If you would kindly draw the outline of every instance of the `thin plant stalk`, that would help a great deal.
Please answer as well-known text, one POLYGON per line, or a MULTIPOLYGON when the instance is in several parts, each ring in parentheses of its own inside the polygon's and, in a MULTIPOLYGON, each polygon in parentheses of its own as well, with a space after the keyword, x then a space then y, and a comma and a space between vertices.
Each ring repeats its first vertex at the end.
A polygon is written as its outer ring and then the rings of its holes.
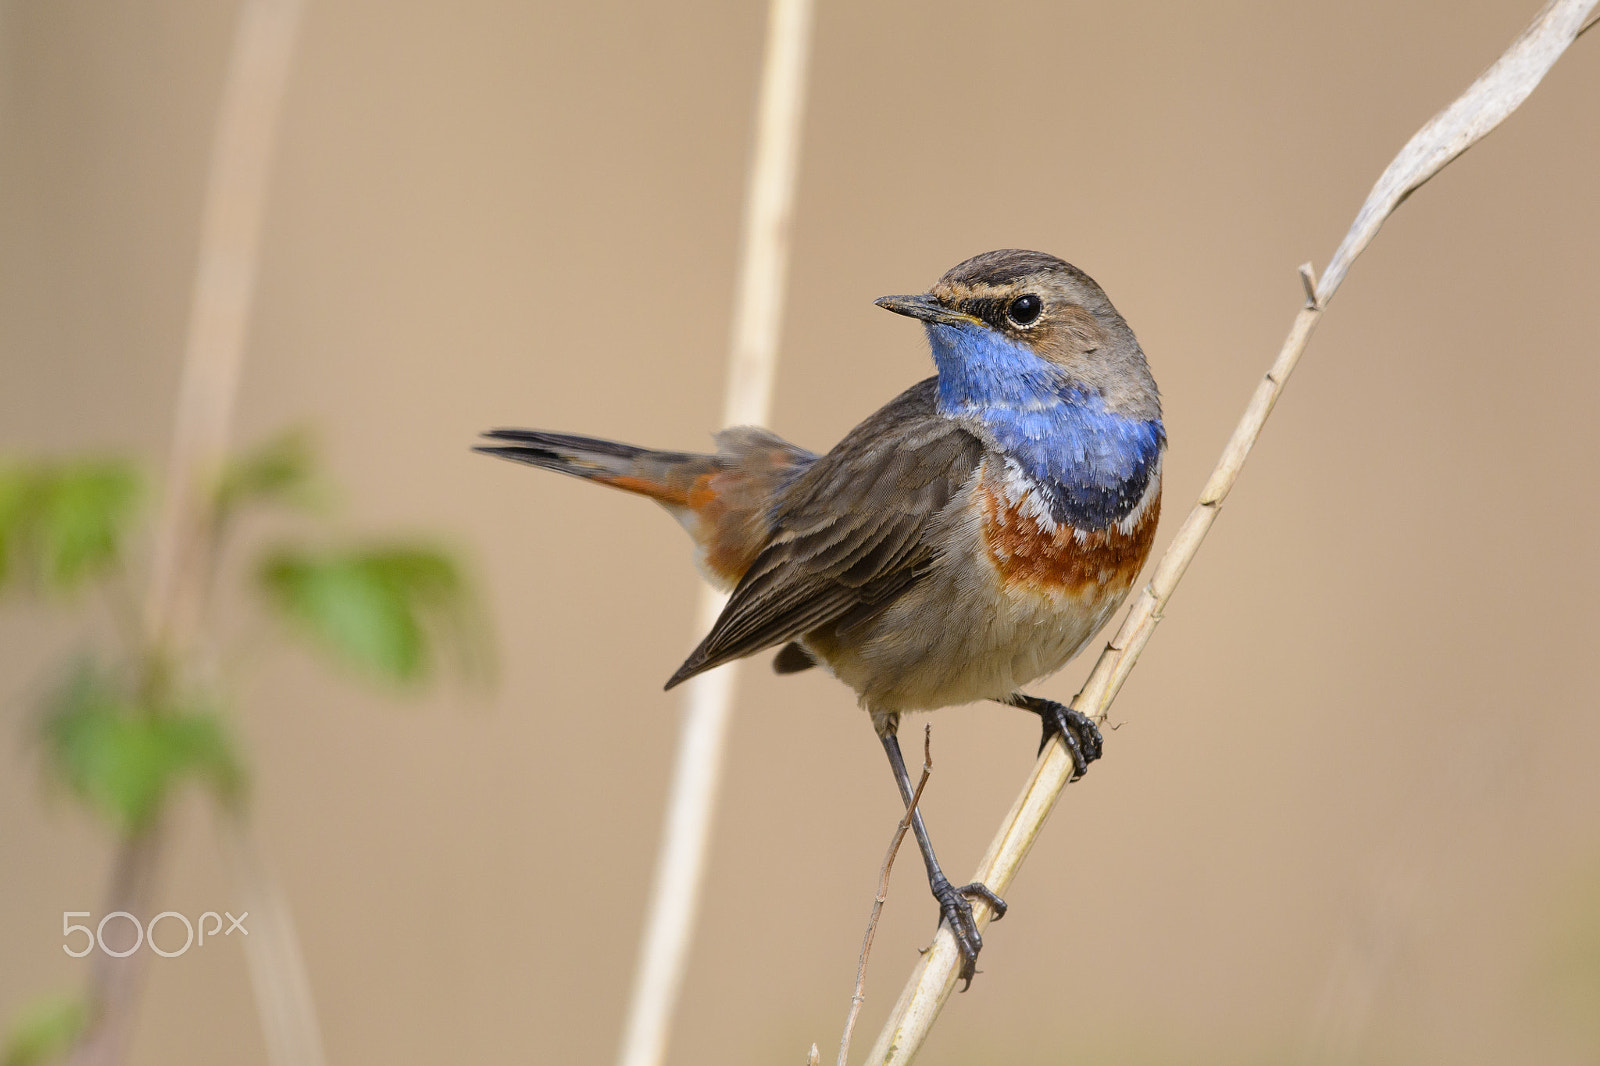
MULTIPOLYGON (((1322 314, 1355 260, 1403 200, 1511 114, 1529 95, 1578 34, 1598 0, 1551 0, 1501 57, 1454 102, 1422 127, 1381 175, 1319 282, 1308 264, 1300 269, 1308 296, 1270 370, 1260 382, 1198 500, 1074 700, 1073 706, 1101 722, 1162 616, 1165 606, 1209 531, 1322 314)), ((923 954, 868 1056, 868 1063, 900 1066, 913 1060, 956 984, 960 958, 948 927, 941 926, 931 947, 923 954)), ((1043 753, 972 878, 1004 895, 1074 770, 1059 740, 1053 740, 1043 753)), ((981 927, 993 917, 980 900, 972 904, 981 927)))
MULTIPOLYGON (((723 425, 758 424, 767 421, 776 370, 797 172, 812 14, 812 0, 771 0, 756 126, 756 142, 747 191, 737 297, 733 319, 723 425)), ((735 676, 731 665, 697 676, 685 684, 685 710, 635 981, 618 1057, 619 1066, 657 1066, 665 1055, 671 1020, 686 967, 726 742, 735 676)), ((695 614, 699 633, 708 630, 720 613, 726 598, 707 588, 695 614)))
POLYGON ((932 773, 931 746, 931 725, 925 725, 923 766, 919 780, 907 805, 906 811, 895 829, 880 869, 878 890, 873 902, 858 959, 857 977, 840 1043, 836 1066, 847 1066, 851 1040, 865 996, 865 979, 872 946, 889 889, 892 868, 899 849, 918 809, 921 797, 932 773))
POLYGON ((239 906, 252 917, 245 952, 268 1060, 270 1066, 324 1066, 326 1059, 308 973, 293 920, 291 908, 261 850, 249 820, 240 814, 227 815, 220 835, 231 878, 240 893, 239 906))
POLYGON ((208 539, 211 490, 225 455, 240 380, 249 315, 253 297, 270 163, 303 0, 245 0, 239 15, 208 173, 190 316, 163 499, 153 549, 152 573, 145 605, 145 626, 151 637, 176 656, 187 651, 204 606, 211 551, 208 539))
MULTIPOLYGON (((72 1049, 70 1061, 76 1066, 113 1066, 124 1058, 135 1012, 144 969, 136 961, 146 953, 142 950, 120 957, 98 952, 93 960, 88 991, 88 1026, 72 1049)), ((141 917, 149 913, 146 905, 154 895, 163 848, 164 826, 159 817, 121 840, 113 863, 105 915, 121 911, 141 917)))
MULTIPOLYGON (((260 243, 261 222, 276 131, 303 0, 246 0, 240 9, 208 172, 195 281, 166 484, 153 547, 152 571, 143 611, 143 643, 150 658, 146 688, 154 688, 191 650, 207 597, 216 546, 210 534, 210 494, 224 457, 237 393, 260 243)), ((74 1066, 111 1066, 125 1058, 146 953, 137 951, 121 958, 103 957, 92 972, 88 996, 90 1024, 71 1055, 74 1066)), ((151 826, 122 838, 115 854, 107 910, 147 916, 159 877, 163 821, 158 814, 151 826)), ((288 928, 285 915, 274 921, 270 894, 246 892, 266 899, 268 912, 256 911, 256 934, 246 941, 246 952, 298 960, 298 952, 272 943, 274 930, 288 928)), ((305 987, 305 974, 284 974, 279 967, 254 964, 258 1005, 283 1001, 262 983, 305 987)), ((262 1012, 269 1048, 284 1045, 272 1030, 287 1024, 316 1034, 315 1015, 292 1020, 262 1012)), ((306 1053, 290 1058, 272 1057, 273 1066, 321 1066, 320 1036, 306 1053)), ((309 1000, 294 1007, 309 1012, 309 1000)))

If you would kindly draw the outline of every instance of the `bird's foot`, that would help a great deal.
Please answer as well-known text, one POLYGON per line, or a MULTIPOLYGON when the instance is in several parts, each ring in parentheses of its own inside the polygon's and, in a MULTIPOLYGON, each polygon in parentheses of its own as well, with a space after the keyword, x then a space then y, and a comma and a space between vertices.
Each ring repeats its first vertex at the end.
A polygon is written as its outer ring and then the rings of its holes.
POLYGON ((969 988, 976 971, 976 962, 982 947, 982 940, 971 905, 967 897, 977 897, 990 907, 996 920, 1004 916, 1007 906, 1000 897, 981 883, 973 883, 957 888, 941 876, 930 888, 940 905, 941 919, 949 925, 962 958, 962 964, 958 975, 964 982, 962 992, 969 988))
POLYGON ((1103 737, 1095 723, 1087 716, 1075 709, 1056 702, 1035 698, 1035 705, 1029 708, 1040 715, 1042 726, 1042 736, 1039 748, 1041 754, 1052 736, 1060 736, 1074 763, 1073 780, 1085 775, 1089 763, 1100 758, 1103 748, 1103 737))

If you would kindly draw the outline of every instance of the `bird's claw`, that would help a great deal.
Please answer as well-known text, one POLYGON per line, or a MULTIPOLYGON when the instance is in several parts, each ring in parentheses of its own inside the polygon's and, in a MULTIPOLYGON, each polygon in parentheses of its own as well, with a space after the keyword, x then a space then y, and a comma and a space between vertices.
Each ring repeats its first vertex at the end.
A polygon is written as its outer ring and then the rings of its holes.
POLYGON ((1053 701, 1046 701, 1047 706, 1038 710, 1042 725, 1042 736, 1039 749, 1041 754, 1052 736, 1060 736, 1074 763, 1073 780, 1084 776, 1090 763, 1101 757, 1104 738, 1095 723, 1080 711, 1053 701))
POLYGON ((983 901, 990 909, 994 920, 999 920, 1005 916, 1008 906, 1005 901, 981 882, 974 882, 956 889, 962 897, 974 897, 983 901))
POLYGON ((976 973, 976 962, 983 943, 968 896, 979 898, 994 912, 996 918, 1003 916, 1007 908, 1004 901, 984 885, 975 883, 957 888, 941 877, 939 882, 930 886, 935 897, 939 902, 942 920, 949 925, 963 961, 958 976, 964 982, 961 992, 967 989, 976 973))

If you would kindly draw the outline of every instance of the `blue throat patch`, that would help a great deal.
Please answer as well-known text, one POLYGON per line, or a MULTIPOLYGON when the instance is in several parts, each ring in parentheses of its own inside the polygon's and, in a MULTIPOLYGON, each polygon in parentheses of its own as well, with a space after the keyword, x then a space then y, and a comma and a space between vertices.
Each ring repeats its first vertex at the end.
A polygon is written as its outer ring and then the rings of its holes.
POLYGON ((1087 531, 1103 529, 1126 517, 1144 495, 1166 439, 1161 420, 1137 420, 1107 410, 1099 393, 1068 381, 1056 366, 988 328, 929 323, 926 327, 939 373, 939 408, 946 416, 980 424, 1002 453, 1036 484, 1039 492, 1047 499, 1053 520, 1087 531))

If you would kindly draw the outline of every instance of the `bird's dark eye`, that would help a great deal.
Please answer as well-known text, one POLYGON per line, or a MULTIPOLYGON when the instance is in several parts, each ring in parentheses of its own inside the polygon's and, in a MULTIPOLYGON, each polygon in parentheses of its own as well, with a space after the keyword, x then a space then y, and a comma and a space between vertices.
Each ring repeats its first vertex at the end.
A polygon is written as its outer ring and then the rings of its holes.
POLYGON ((1013 323, 1019 326, 1027 326, 1038 318, 1042 310, 1042 302, 1038 296, 1030 293, 1018 297, 1011 302, 1007 309, 1007 314, 1013 323))

